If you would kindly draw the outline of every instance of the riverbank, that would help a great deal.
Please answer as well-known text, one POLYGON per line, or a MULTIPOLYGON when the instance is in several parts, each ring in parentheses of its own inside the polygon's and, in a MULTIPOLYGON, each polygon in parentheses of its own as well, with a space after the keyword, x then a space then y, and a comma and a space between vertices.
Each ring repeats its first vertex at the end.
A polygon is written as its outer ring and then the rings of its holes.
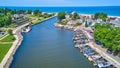
MULTIPOLYGON (((120 62, 119 59, 114 56, 113 56, 107 53, 105 48, 103 48, 98 45, 94 43, 94 40, 91 40, 91 39, 90 40, 88 36, 90 35, 85 31, 85 28, 79 28, 79 29, 77 29, 77 27, 76 28, 74 28, 70 26, 67 26, 67 25, 61 25, 61 24, 55 23, 54 25, 59 28, 68 29, 70 30, 72 29, 73 33, 74 31, 78 30, 78 32, 75 33, 78 33, 80 29, 80 32, 82 32, 86 37, 88 41, 87 44, 84 44, 87 41, 83 39, 84 40, 84 43, 81 44, 81 42, 83 42, 83 41, 81 41, 81 39, 78 38, 82 38, 79 35, 81 35, 81 34, 76 35, 76 37, 74 39, 76 39, 74 43, 78 42, 78 44, 74 46, 77 47, 80 49, 80 52, 81 52, 81 47, 83 47, 83 45, 86 45, 93 49, 97 53, 104 59, 106 60, 109 62, 113 65, 118 68, 120 67, 120 62), (80 44, 79 44, 80 43, 80 44), (94 44, 93 43, 94 43, 94 44)), ((91 58, 91 56, 87 57, 89 59, 89 57, 91 58)), ((86 51, 87 52, 88 49, 86 51)), ((92 55, 93 57, 94 55, 92 55)), ((83 36, 82 36, 83 37, 83 36)), ((84 48, 83 48, 84 49, 84 48)), ((90 50, 91 50, 91 49, 90 50)), ((91 52, 92 53, 92 52, 91 52)), ((93 52, 94 53, 94 52, 93 52)), ((86 53, 85 53, 86 54, 86 53)))
MULTIPOLYGON (((13 57, 18 47, 20 46, 23 39, 23 36, 21 34, 21 28, 25 27, 25 26, 29 25, 30 22, 27 23, 13 29, 14 38, 15 36, 16 40, 13 42, 12 46, 7 53, 3 59, 0 64, 0 68, 9 68, 10 64, 12 63, 13 57)), ((49 18, 48 18, 44 20, 44 21, 49 19, 54 18, 52 17, 56 17, 54 16, 49 18)), ((42 22, 44 22, 42 21, 38 21, 39 23, 42 22)), ((31 21, 34 22, 36 22, 36 20, 31 21)), ((35 25, 34 23, 33 25, 35 25)))

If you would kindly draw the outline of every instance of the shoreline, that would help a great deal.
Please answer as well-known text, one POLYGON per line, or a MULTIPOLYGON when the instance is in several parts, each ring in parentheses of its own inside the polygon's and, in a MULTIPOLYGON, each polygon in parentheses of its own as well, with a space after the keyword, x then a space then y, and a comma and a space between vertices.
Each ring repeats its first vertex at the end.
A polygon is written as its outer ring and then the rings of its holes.
MULTIPOLYGON (((25 26, 29 25, 30 22, 27 23, 22 25, 18 27, 13 29, 13 34, 16 39, 13 43, 11 47, 7 53, 4 57, 0 64, 0 68, 9 68, 9 67, 11 64, 14 58, 13 59, 15 52, 16 54, 16 51, 21 44, 23 39, 23 37, 21 33, 21 28, 25 27, 25 26)), ((50 19, 56 17, 54 16, 50 17, 45 19, 46 20, 41 21, 38 23, 37 24, 38 24, 42 22, 50 19)), ((36 24, 31 25, 33 26, 36 25, 36 24)), ((32 20, 33 23, 35 20, 32 20)))
MULTIPOLYGON (((95 15, 93 14, 86 14, 78 13, 79 15, 88 16, 95 15)), ((115 17, 120 18, 120 16, 118 16, 108 15, 108 17, 115 17)))
MULTIPOLYGON (((106 52, 105 53, 106 49, 101 49, 101 47, 95 44, 92 43, 94 42, 91 42, 87 43, 89 47, 90 47, 102 57, 111 63, 116 67, 119 68, 120 67, 119 63, 120 64, 119 60, 118 62, 117 60, 118 59, 116 59, 110 55, 109 56, 106 52), (101 50, 102 50, 102 51, 101 52, 101 50)), ((78 28, 73 28, 73 26, 71 31, 71 26, 62 25, 57 23, 56 23, 54 25, 56 28, 60 28, 66 30, 68 30, 74 33, 74 31, 78 28)), ((90 35, 87 35, 86 31, 79 29, 80 30, 81 30, 86 37, 90 35)), ((77 45, 74 46, 79 48, 79 46, 75 46, 77 45)), ((91 40, 89 39, 88 39, 89 41, 91 40)), ((86 58, 89 60, 87 57, 86 58)), ((90 62, 91 62, 91 61, 90 60, 90 62)))

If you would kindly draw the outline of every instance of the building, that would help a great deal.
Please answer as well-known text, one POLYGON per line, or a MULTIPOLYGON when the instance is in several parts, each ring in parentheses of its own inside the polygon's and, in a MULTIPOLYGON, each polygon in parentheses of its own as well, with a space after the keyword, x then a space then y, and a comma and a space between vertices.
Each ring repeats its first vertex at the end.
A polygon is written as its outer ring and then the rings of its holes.
POLYGON ((103 19, 97 19, 96 21, 98 22, 96 23, 105 24, 109 22, 105 22, 101 20, 103 19))
POLYGON ((18 14, 14 14, 13 13, 12 18, 16 18, 16 19, 20 17, 20 15, 18 14))
POLYGON ((117 18, 113 20, 110 20, 110 23, 114 25, 116 26, 114 27, 120 27, 120 18, 117 18))
POLYGON ((70 15, 65 15, 65 18, 68 18, 66 19, 70 18, 70 15))
POLYGON ((47 15, 47 12, 42 12, 42 15, 47 15))

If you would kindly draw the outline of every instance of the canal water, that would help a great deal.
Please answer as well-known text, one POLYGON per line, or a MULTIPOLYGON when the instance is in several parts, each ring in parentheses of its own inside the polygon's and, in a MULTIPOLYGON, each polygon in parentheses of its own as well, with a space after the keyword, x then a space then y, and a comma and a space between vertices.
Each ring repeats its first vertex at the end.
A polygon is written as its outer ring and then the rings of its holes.
POLYGON ((92 62, 91 64, 82 54, 81 55, 78 49, 74 47, 74 43, 72 41, 73 33, 69 31, 61 29, 59 29, 55 28, 53 24, 57 22, 57 17, 50 19, 39 24, 32 27, 32 29, 29 33, 25 34, 23 34, 24 39, 22 43, 16 52, 14 56, 14 59, 10 67, 11 68, 93 68, 92 62))

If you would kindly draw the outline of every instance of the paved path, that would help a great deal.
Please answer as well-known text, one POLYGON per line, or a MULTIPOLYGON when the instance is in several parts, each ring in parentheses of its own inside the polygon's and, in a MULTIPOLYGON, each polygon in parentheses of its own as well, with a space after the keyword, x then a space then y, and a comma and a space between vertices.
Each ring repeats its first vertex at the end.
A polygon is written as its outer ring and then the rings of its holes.
POLYGON ((0 42, 0 44, 12 44, 14 42, 0 42))
POLYGON ((7 34, 1 38, 0 39, 1 40, 9 35, 10 34, 7 34))
MULTIPOLYGON (((0 64, 0 68, 9 68, 9 66, 12 61, 13 58, 13 56, 16 50, 19 46, 21 44, 23 38, 21 34, 21 28, 22 28, 28 25, 30 22, 27 23, 13 29, 13 34, 14 34, 14 36, 16 39, 13 43, 12 47, 9 49, 8 53, 5 56, 0 64)), ((8 42, 4 42, 4 43, 8 43, 8 42)), ((33 23, 35 20, 33 20, 33 23)), ((3 42, 2 43, 3 43, 3 42)))

